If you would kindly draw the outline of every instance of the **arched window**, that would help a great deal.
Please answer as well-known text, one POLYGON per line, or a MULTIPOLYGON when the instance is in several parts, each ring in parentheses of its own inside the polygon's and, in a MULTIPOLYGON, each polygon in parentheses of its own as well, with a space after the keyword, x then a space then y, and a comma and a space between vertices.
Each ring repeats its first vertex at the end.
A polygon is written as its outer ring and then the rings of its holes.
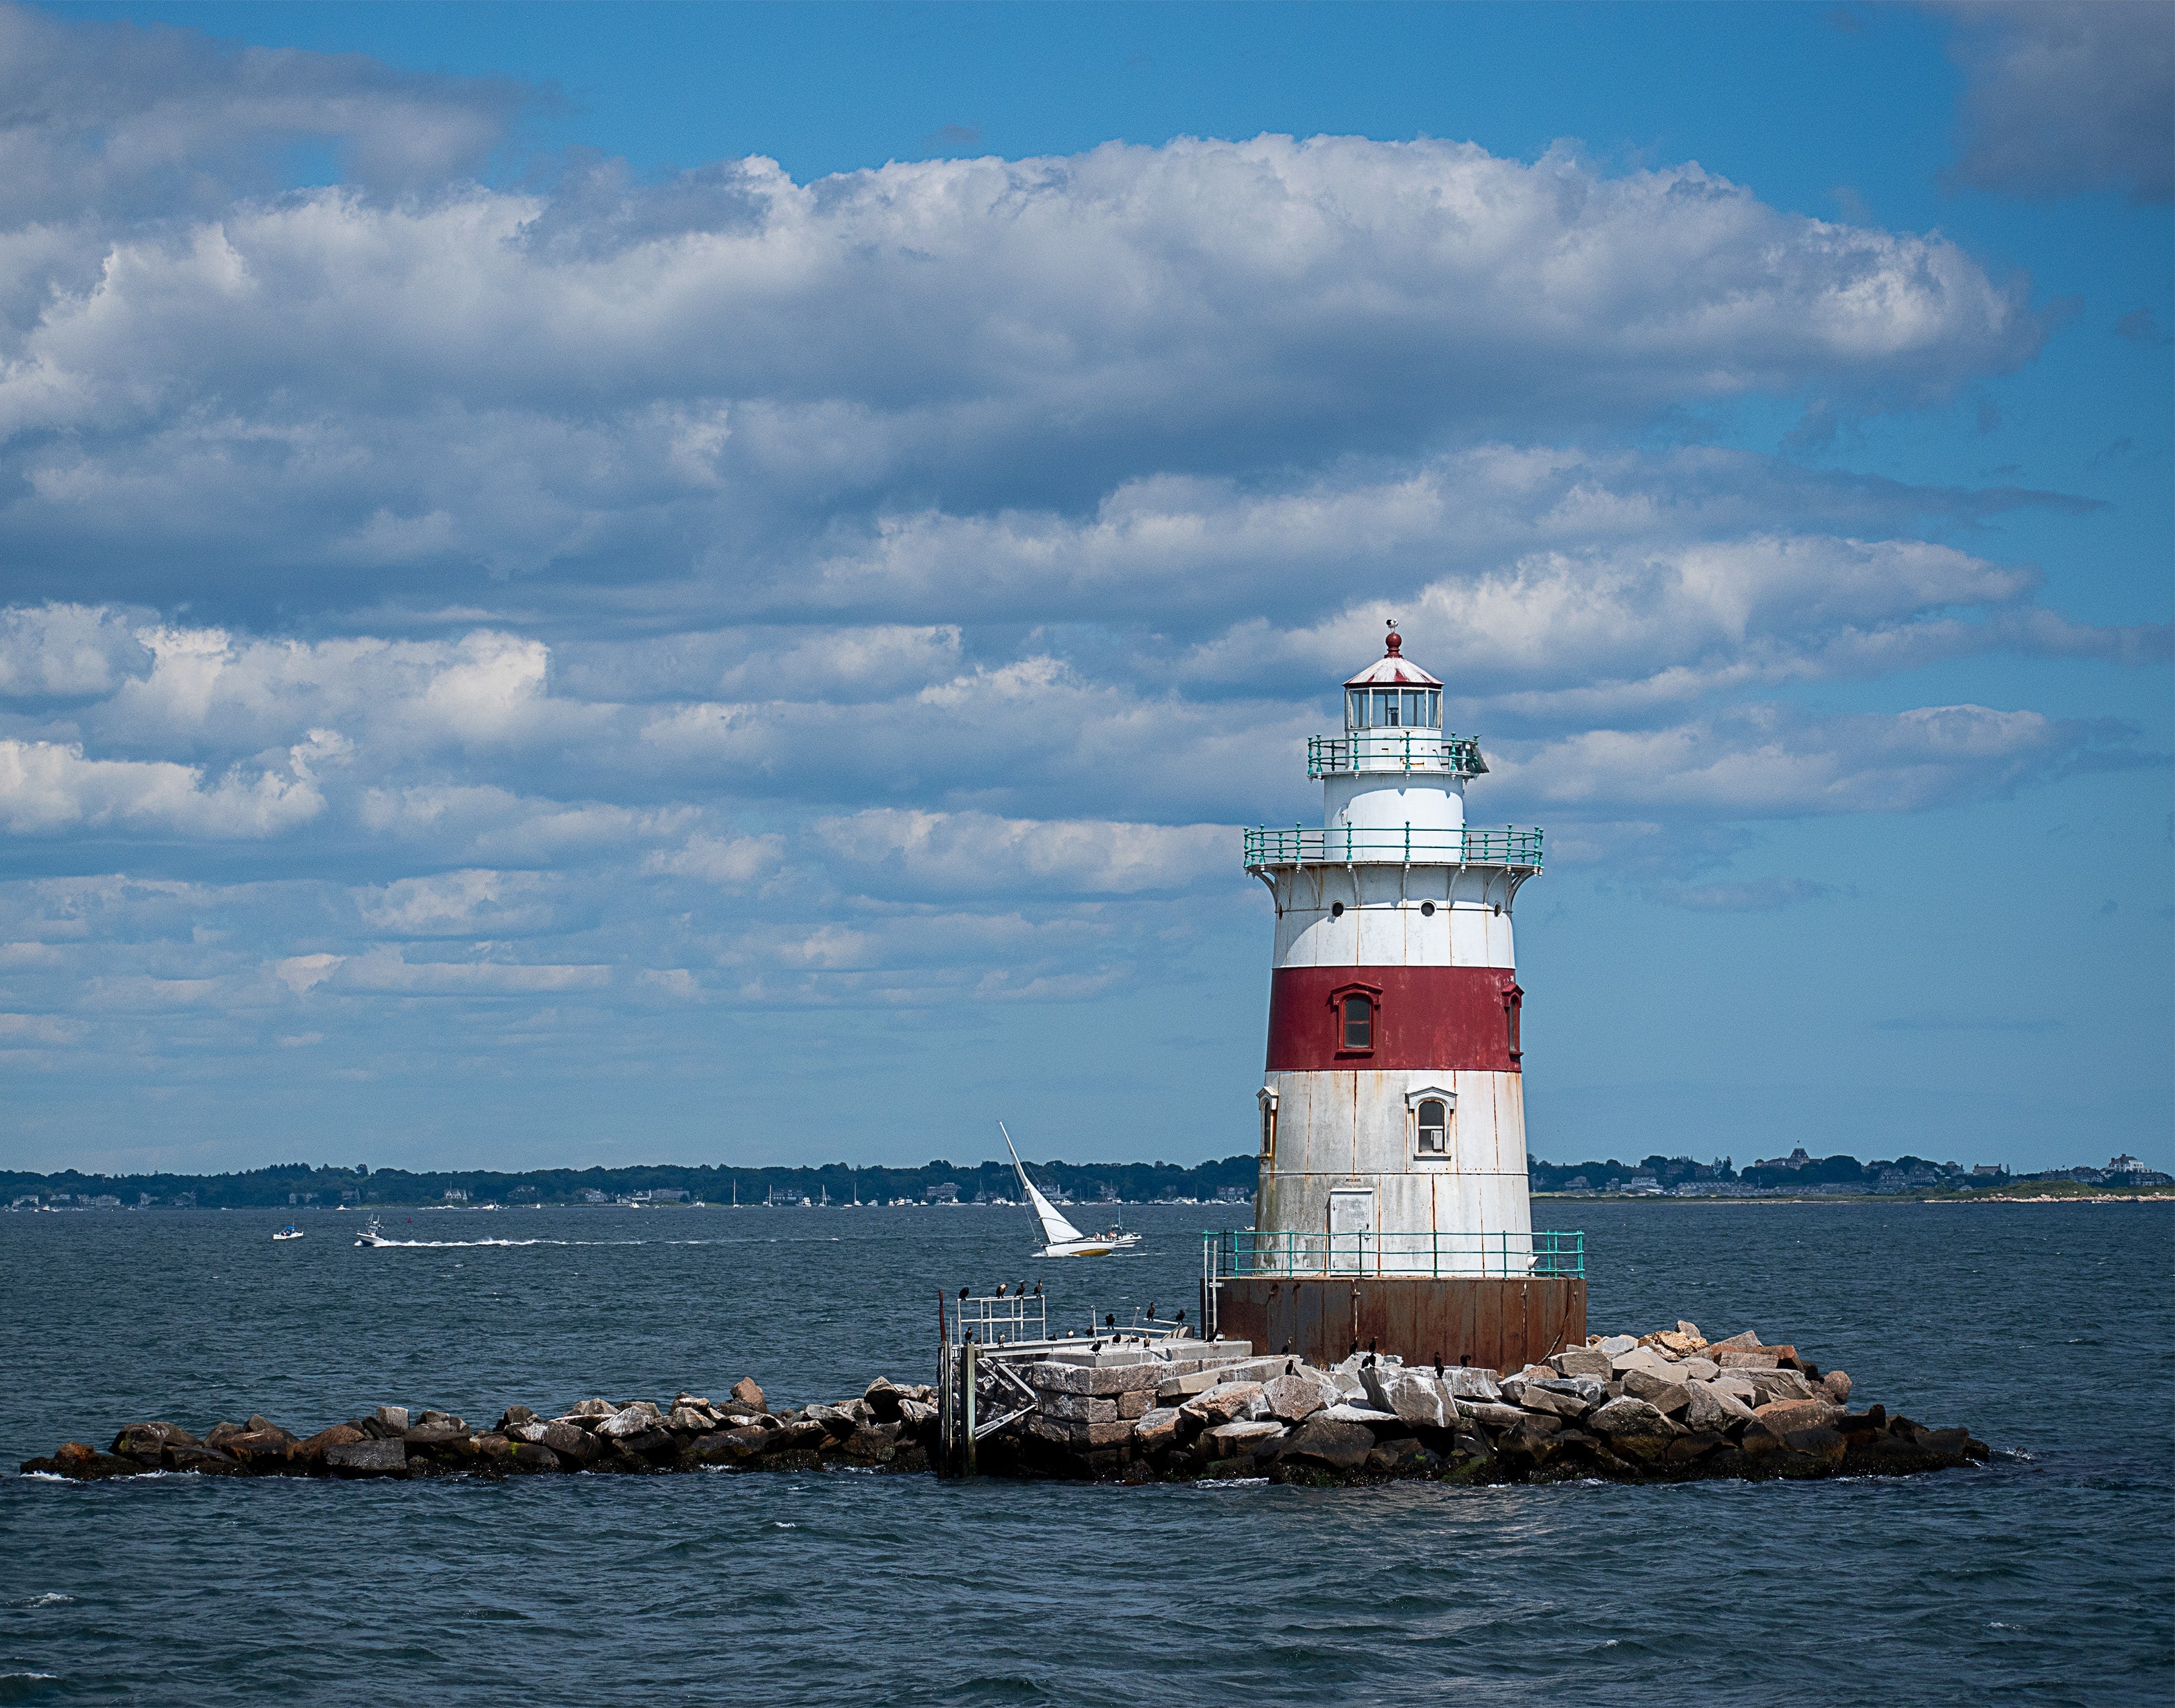
POLYGON ((1447 1153, 1447 1107, 1442 1100, 1430 1098, 1423 1100, 1418 1104, 1417 1117, 1418 1135, 1417 1147, 1419 1153, 1425 1155, 1443 1155, 1447 1153))
POLYGON ((1346 996, 1342 1004, 1342 1048, 1347 1050, 1368 1050, 1372 1049, 1375 1014, 1373 1000, 1367 995, 1355 993, 1346 996))

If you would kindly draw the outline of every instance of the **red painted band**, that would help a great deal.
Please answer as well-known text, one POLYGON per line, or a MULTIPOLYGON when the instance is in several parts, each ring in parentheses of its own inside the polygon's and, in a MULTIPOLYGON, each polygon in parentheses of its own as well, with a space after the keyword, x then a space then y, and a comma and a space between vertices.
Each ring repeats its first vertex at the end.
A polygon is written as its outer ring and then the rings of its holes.
POLYGON ((1266 1059, 1266 1071, 1384 1070, 1519 1071, 1519 990, 1514 972, 1506 968, 1433 967, 1298 968, 1277 968, 1272 976, 1266 1059), (1369 1049, 1346 1049, 1342 998, 1360 995, 1374 1002, 1369 1049))

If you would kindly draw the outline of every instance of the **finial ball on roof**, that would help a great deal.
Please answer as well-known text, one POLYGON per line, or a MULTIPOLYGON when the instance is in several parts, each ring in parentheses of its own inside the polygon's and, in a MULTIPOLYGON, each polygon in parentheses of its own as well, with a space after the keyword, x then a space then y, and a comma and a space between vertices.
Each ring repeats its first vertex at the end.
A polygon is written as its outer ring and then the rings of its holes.
POLYGON ((1389 656, 1397 656, 1401 653, 1402 637, 1397 630, 1396 619, 1389 619, 1386 623, 1389 632, 1386 637, 1386 652, 1389 656))

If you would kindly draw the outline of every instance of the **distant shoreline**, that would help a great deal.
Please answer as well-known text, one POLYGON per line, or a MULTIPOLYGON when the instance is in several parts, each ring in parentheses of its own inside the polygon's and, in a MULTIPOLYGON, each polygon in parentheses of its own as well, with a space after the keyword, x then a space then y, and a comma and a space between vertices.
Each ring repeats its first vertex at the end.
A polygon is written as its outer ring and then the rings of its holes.
POLYGON ((1882 1194, 1863 1193, 1785 1196, 1698 1196, 1532 1193, 1532 1200, 1566 1203, 1650 1203, 1690 1205, 1777 1206, 1836 1205, 1873 1207, 1901 1204, 1961 1205, 1995 1203, 2045 1204, 2175 1202, 2175 1188, 2144 1188, 2124 1193, 2080 1192, 1934 1194, 1882 1194))

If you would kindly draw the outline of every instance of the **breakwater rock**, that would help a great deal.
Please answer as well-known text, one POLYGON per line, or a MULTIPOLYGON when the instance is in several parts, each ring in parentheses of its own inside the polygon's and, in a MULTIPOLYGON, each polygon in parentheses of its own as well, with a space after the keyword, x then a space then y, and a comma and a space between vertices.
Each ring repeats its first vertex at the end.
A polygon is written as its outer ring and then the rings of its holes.
MULTIPOLYGON (((1511 1375, 1467 1367, 1431 1369, 1359 1353, 1326 1369, 1236 1342, 1122 1336, 984 1348, 976 1367, 976 1411, 990 1431, 974 1445, 980 1474, 1135 1483, 1245 1477, 1321 1485, 1416 1478, 1462 1483, 1796 1478, 1927 1472, 1985 1459, 1989 1450, 1961 1429, 1930 1429, 1878 1405, 1852 1411, 1852 1379, 1747 1331, 1711 1343, 1688 1321, 1657 1333, 1597 1337, 1511 1375)), ((753 1380, 741 1380, 723 1402, 681 1391, 669 1402, 584 1400, 551 1419, 518 1405, 480 1432, 457 1416, 390 1405, 302 1438, 258 1415, 194 1434, 171 1422, 128 1423, 104 1450, 79 1441, 23 1463, 22 1471, 91 1479, 155 1472, 372 1478, 852 1467, 900 1473, 957 1467, 960 1431, 947 1444, 938 1390, 879 1380, 852 1400, 772 1411, 753 1380)))
POLYGON ((66 1443, 51 1456, 24 1461, 22 1471, 95 1479, 165 1471, 225 1476, 427 1477, 455 1474, 502 1476, 570 1472, 650 1473, 719 1467, 793 1471, 843 1465, 895 1472, 926 1472, 935 1427, 934 1391, 876 1380, 860 1396, 839 1403, 771 1411, 759 1386, 743 1379, 722 1402, 683 1391, 667 1402, 584 1400, 549 1419, 523 1406, 510 1407, 489 1429, 477 1430, 458 1415, 389 1404, 302 1438, 261 1415, 216 1424, 200 1437, 171 1422, 144 1422, 123 1427, 104 1452, 84 1442, 66 1443))
POLYGON ((1963 1429, 1932 1429, 1878 1405, 1852 1411, 1852 1381, 1843 1371, 1823 1372, 1793 1345, 1765 1345, 1749 1330, 1711 1343, 1692 1323, 1654 1333, 1597 1337, 1509 1375, 1476 1368, 1407 1366, 1396 1358, 1359 1353, 1328 1369, 1214 1342, 1108 1343, 1074 1349, 994 1348, 981 1364, 1005 1364, 1006 1378, 978 1378, 984 1414, 1015 1381, 1035 1396, 1020 1424, 977 1445, 977 1469, 985 1474, 1090 1477, 1125 1481, 1261 1476, 1280 1482, 1330 1483, 1418 1478, 1475 1483, 1597 1479, 1629 1482, 1786 1478, 1918 1472, 1985 1460, 1989 1450, 1963 1429))

